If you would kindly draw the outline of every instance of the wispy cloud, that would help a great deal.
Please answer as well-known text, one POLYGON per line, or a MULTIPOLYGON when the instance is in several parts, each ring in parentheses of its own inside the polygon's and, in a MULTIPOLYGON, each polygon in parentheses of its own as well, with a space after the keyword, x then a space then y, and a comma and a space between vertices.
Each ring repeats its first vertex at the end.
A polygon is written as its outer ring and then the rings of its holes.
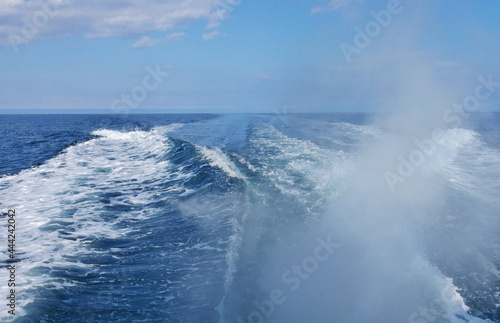
POLYGON ((186 34, 183 32, 174 32, 176 33, 172 33, 166 36, 165 39, 166 41, 170 41, 177 40, 183 38, 186 34))
MULTIPOLYGON (((0 2, 0 45, 10 45, 9 39, 16 37, 26 43, 36 40, 69 36, 83 36, 87 38, 106 37, 137 37, 138 39, 132 47, 136 48, 149 47, 155 44, 154 40, 145 35, 157 31, 166 31, 173 30, 176 26, 198 20, 207 21, 207 29, 213 29, 229 16, 232 0, 227 0, 225 6, 220 6, 220 1, 206 0, 168 0, 164 1, 144 0, 126 0, 112 1, 90 0, 44 0, 34 1, 10 0, 0 2), (36 32, 27 37, 22 34, 30 30, 31 25, 35 25, 36 32), (42 20, 44 21, 43 28, 36 25, 42 20)), ((173 33, 169 37, 182 37, 181 33, 173 33)))
POLYGON ((235 7, 241 4, 242 0, 213 0, 213 9, 210 14, 208 23, 206 29, 212 29, 217 28, 223 20, 227 19, 232 11, 235 7))
POLYGON ((142 38, 135 42, 131 47, 135 49, 152 47, 155 45, 155 41, 153 40, 148 36, 143 36, 142 38))
POLYGON ((310 14, 313 15, 325 12, 338 10, 346 7, 354 1, 361 2, 364 0, 331 0, 327 5, 314 7, 311 10, 310 14))
POLYGON ((183 38, 186 34, 183 32, 176 32, 170 34, 163 38, 151 38, 148 36, 144 36, 134 43, 131 47, 133 49, 137 49, 153 47, 162 42, 167 42, 177 40, 183 38))
POLYGON ((204 41, 209 41, 218 37, 221 35, 220 32, 216 31, 212 31, 214 32, 207 33, 202 36, 204 41))

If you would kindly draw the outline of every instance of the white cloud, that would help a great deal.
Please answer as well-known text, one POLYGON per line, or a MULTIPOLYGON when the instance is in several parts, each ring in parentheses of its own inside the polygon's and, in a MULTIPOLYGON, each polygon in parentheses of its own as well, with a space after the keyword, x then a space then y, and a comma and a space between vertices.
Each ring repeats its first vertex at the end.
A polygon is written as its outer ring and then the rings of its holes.
POLYGON ((176 40, 183 38, 186 34, 183 32, 176 32, 171 34, 170 34, 165 37, 165 40, 169 41, 176 40))
POLYGON ((163 38, 158 39, 158 38, 153 39, 148 36, 144 36, 133 44, 131 47, 132 49, 136 49, 152 47, 162 42, 166 42, 173 41, 183 38, 186 34, 183 32, 176 32, 170 34, 163 38))
POLYGON ((152 47, 155 45, 155 41, 153 41, 150 37, 146 36, 144 36, 139 40, 135 42, 132 46, 132 48, 136 49, 143 48, 152 47))
POLYGON ((209 17, 209 22, 206 28, 211 29, 217 28, 223 20, 227 19, 235 7, 241 4, 242 0, 215 0, 213 3, 213 9, 209 17))
MULTIPOLYGON (((149 0, 119 0, 113 1, 91 0, 38 0, 34 1, 12 0, 0 0, 0 45, 10 45, 13 38, 17 43, 27 43, 35 40, 68 36, 83 36, 87 38, 104 37, 139 37, 138 41, 134 44, 137 48, 150 46, 155 41, 143 35, 156 31, 166 31, 174 29, 176 26, 198 20, 206 20, 208 29, 216 28, 220 23, 228 17, 231 11, 238 3, 234 0, 167 0, 163 1, 149 0)), ((173 33, 171 37, 182 37, 181 33, 173 33)))
MULTIPOLYGON (((321 6, 313 7, 311 10, 310 14, 312 15, 324 12, 333 11, 339 10, 346 7, 350 4, 355 1, 355 0, 332 0, 325 6, 321 6)), ((361 2, 364 0, 356 0, 357 2, 361 2)))
POLYGON ((215 10, 217 11, 212 12, 209 18, 209 22, 207 26, 207 29, 213 29, 218 27, 223 19, 228 18, 226 17, 230 14, 229 13, 227 10, 221 9, 215 10))
POLYGON ((209 33, 203 34, 203 39, 204 41, 208 41, 216 38, 220 36, 220 32, 216 31, 214 31, 209 33))

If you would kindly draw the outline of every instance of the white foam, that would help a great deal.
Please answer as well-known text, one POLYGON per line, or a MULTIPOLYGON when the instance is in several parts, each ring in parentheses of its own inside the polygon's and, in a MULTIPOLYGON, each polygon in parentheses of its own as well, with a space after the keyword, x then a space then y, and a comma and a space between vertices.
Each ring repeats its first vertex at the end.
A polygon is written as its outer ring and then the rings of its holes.
POLYGON ((466 149, 466 147, 474 146, 479 144, 479 135, 475 132, 470 130, 462 129, 455 128, 444 131, 442 136, 437 142, 438 145, 436 155, 434 160, 443 164, 449 163, 453 161, 462 150, 466 149))
POLYGON ((350 157, 342 151, 334 151, 322 148, 312 142, 289 137, 269 125, 263 125, 256 132, 255 136, 250 141, 256 150, 254 156, 260 165, 260 169, 283 194, 296 198, 300 203, 312 207, 320 204, 332 197, 339 180, 343 175, 345 163, 350 157))
POLYGON ((449 182, 451 186, 458 190, 481 199, 495 200, 497 197, 496 193, 500 187, 500 169, 494 166, 500 164, 500 151, 487 146, 482 142, 479 134, 473 131, 464 129, 451 129, 444 132, 442 139, 438 141, 438 145, 435 152, 430 155, 428 166, 433 172, 444 179, 449 182))
POLYGON ((488 320, 484 320, 473 316, 468 314, 469 308, 465 303, 463 297, 459 294, 458 289, 453 283, 451 278, 444 278, 442 281, 441 299, 445 306, 444 307, 445 313, 442 318, 448 319, 451 322, 464 322, 464 320, 460 320, 456 317, 464 317, 466 320, 466 322, 472 323, 491 322, 488 320))
POLYGON ((159 126, 154 128, 154 132, 160 134, 164 135, 175 131, 185 126, 185 124, 179 123, 175 123, 165 126, 159 126))
POLYGON ((236 155, 240 163, 244 164, 250 171, 255 172, 258 170, 249 162, 241 156, 240 155, 236 155))
POLYGON ((365 135, 371 137, 380 137, 384 133, 378 128, 372 125, 360 125, 349 123, 341 122, 343 123, 332 123, 331 125, 336 128, 340 128, 343 134, 349 135, 356 138, 361 135, 365 135))
MULTIPOLYGON (((103 129, 92 132, 97 138, 68 148, 61 154, 38 167, 21 171, 19 174, 0 178, 0 204, 3 209, 16 209, 17 217, 16 229, 17 255, 23 258, 16 273, 19 284, 17 290, 19 315, 28 303, 33 301, 28 290, 49 285, 59 288, 73 283, 68 280, 54 279, 45 274, 35 274, 42 267, 52 268, 59 267, 64 268, 75 266, 88 271, 93 270, 92 266, 71 260, 67 256, 76 257, 90 253, 86 246, 90 240, 98 238, 117 238, 126 234, 133 229, 117 225, 125 220, 136 221, 146 218, 159 211, 150 207, 134 211, 124 211, 111 218, 107 217, 103 211, 103 207, 116 205, 139 206, 151 202, 156 195, 174 191, 179 193, 184 190, 178 185, 168 186, 165 192, 144 189, 168 181, 191 176, 174 170, 163 158, 171 147, 170 141, 154 130, 148 132, 142 131, 123 132, 103 129), (106 193, 117 193, 108 195, 108 202, 103 203, 102 199, 106 193), (57 229, 47 229, 48 225, 57 227, 57 229)), ((0 287, 0 294, 7 295, 7 285, 3 283, 0 287)), ((0 319, 5 319, 6 311, 1 311, 0 319)), ((6 260, 6 255, 2 252, 0 260, 6 260)), ((1 237, 7 234, 2 230, 1 237)))
POLYGON ((229 176, 234 178, 245 179, 245 176, 241 174, 237 167, 221 149, 217 147, 213 147, 211 148, 203 146, 195 146, 198 150, 207 161, 209 162, 210 166, 219 168, 223 171, 229 176))

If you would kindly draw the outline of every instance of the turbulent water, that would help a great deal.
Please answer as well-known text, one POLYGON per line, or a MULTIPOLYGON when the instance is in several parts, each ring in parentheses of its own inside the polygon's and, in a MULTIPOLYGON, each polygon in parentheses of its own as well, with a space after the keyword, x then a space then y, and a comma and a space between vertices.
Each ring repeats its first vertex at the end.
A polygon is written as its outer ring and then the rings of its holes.
POLYGON ((360 114, 330 115, 240 115, 24 116, 0 116, 0 211, 16 210, 16 316, 8 314, 7 215, 2 215, 0 294, 6 305, 0 305, 0 320, 19 322, 252 322, 500 322, 500 114, 472 117, 467 127, 444 129, 438 141, 430 141, 427 132, 410 138, 372 122, 373 116, 360 114))

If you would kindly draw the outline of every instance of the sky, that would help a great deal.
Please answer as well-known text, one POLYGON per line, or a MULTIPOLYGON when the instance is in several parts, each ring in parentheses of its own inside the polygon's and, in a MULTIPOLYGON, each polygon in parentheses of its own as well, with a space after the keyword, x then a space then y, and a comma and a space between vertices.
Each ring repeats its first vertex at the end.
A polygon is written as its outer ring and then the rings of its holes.
MULTIPOLYGON (((383 110, 389 103, 408 104, 396 99, 401 83, 412 76, 411 69, 428 70, 433 82, 450 90, 454 99, 458 100, 472 93, 481 76, 500 81, 500 2, 483 0, 383 0, 140 0, 0 0, 0 113, 46 112, 129 113, 198 113, 375 112, 383 110)), ((481 105, 481 109, 500 111, 500 86, 494 95, 481 105)))

